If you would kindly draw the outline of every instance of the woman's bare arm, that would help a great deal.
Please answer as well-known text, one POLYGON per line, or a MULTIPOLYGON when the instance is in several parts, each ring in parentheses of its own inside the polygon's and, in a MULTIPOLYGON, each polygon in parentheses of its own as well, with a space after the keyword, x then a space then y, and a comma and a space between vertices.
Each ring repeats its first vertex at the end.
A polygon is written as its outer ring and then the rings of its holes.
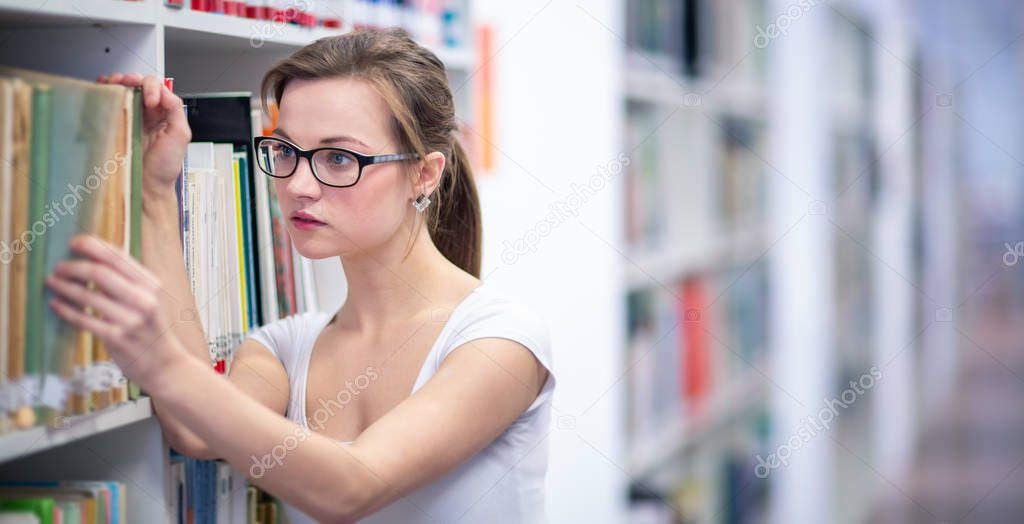
POLYGON ((374 423, 349 447, 296 425, 215 372, 208 363, 188 356, 183 344, 172 334, 161 336, 169 324, 162 310, 155 306, 157 293, 148 286, 148 279, 133 276, 135 272, 149 273, 129 256, 112 249, 95 250, 96 238, 75 238, 71 247, 86 259, 59 265, 57 273, 81 281, 95 280, 98 290, 68 283, 53 287, 57 295, 50 304, 62 318, 104 340, 116 362, 156 400, 165 417, 184 427, 209 450, 239 470, 247 472, 256 483, 320 521, 353 522, 463 463, 495 439, 533 402, 546 379, 546 370, 528 350, 516 342, 501 338, 478 339, 462 345, 445 358, 437 373, 418 391, 374 423), (100 317, 84 315, 86 306, 100 313, 100 317), (139 340, 155 340, 144 348, 139 340))

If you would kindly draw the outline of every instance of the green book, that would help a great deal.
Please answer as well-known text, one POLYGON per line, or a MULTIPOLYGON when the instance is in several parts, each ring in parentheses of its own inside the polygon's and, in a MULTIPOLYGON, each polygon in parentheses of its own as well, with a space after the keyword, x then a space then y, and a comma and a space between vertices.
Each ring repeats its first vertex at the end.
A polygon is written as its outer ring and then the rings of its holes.
POLYGON ((131 226, 130 254, 137 259, 141 259, 141 232, 142 210, 143 164, 143 147, 142 140, 143 110, 142 92, 140 88, 135 88, 132 130, 131 208, 130 218, 131 226))
POLYGON ((35 391, 28 392, 37 397, 40 392, 44 361, 42 320, 45 314, 44 291, 46 244, 44 235, 46 231, 44 217, 46 210, 47 185, 49 177, 49 139, 51 120, 51 94, 49 86, 40 84, 33 86, 32 107, 32 133, 31 137, 29 207, 28 231, 32 242, 28 246, 27 294, 26 299, 25 374, 38 380, 35 391))
MULTIPOLYGON (((130 227, 130 254, 138 260, 141 260, 141 248, 143 164, 142 128, 143 124, 143 101, 141 88, 135 89, 132 129, 132 150, 130 227)), ((133 382, 128 382, 128 397, 133 400, 137 399, 142 395, 139 386, 133 382)))

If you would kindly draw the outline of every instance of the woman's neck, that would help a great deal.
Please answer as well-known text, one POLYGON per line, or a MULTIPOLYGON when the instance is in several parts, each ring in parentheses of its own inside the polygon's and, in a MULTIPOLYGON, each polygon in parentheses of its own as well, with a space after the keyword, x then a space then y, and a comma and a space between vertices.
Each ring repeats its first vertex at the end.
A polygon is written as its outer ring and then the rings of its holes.
POLYGON ((425 225, 419 230, 418 237, 406 256, 408 236, 399 234, 391 241, 372 251, 365 251, 341 258, 348 285, 347 299, 336 317, 336 325, 363 330, 386 330, 390 326, 403 323, 419 315, 430 314, 434 309, 451 307, 480 282, 474 277, 466 273, 446 259, 431 241, 425 225))

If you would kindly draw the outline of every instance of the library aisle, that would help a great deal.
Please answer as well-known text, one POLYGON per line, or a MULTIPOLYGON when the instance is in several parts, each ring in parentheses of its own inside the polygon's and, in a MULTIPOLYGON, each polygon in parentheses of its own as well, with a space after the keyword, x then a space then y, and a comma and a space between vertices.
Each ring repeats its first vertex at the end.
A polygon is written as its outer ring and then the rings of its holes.
POLYGON ((999 297, 986 296, 972 312, 965 331, 970 334, 972 347, 965 352, 961 382, 944 412, 924 430, 924 437, 907 480, 881 500, 871 523, 927 523, 940 522, 979 523, 1012 522, 1024 513, 1024 466, 1024 412, 1016 408, 1024 399, 1024 314, 1019 303, 1009 308, 1005 299, 1014 299, 1009 293, 999 297))

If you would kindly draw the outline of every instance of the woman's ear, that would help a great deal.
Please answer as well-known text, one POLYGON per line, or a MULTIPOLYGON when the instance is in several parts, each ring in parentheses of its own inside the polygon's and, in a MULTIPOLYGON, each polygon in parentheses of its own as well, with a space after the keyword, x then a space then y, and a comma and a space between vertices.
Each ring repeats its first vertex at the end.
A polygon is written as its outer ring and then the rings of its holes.
POLYGON ((424 156, 420 165, 420 169, 417 178, 414 182, 414 189, 415 193, 412 197, 414 199, 420 195, 430 195, 436 188, 439 184, 445 167, 446 161, 443 153, 435 151, 424 156))

